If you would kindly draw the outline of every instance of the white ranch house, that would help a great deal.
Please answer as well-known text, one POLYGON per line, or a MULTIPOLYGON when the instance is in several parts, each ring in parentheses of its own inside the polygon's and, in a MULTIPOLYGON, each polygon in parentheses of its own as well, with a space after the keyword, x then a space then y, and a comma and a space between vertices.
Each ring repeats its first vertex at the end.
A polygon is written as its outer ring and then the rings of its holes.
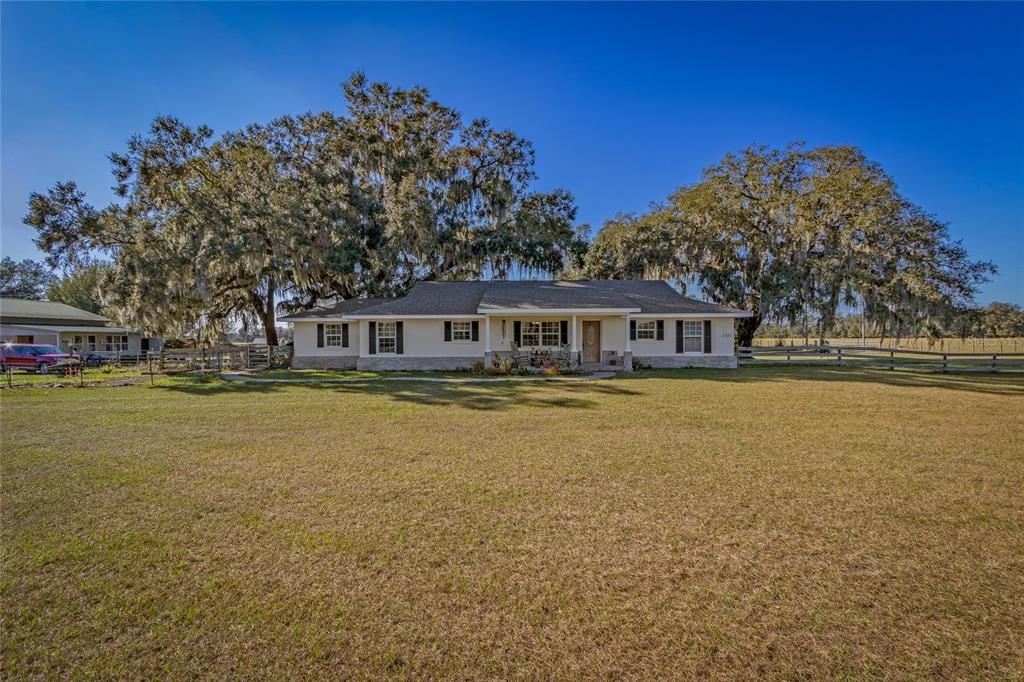
POLYGON ((405 297, 390 299, 351 299, 334 305, 301 312, 280 318, 294 325, 293 367, 374 370, 434 370, 461 369, 511 353, 515 347, 523 351, 567 351, 573 363, 588 368, 632 369, 636 363, 654 367, 712 367, 735 368, 734 321, 750 313, 684 297, 662 281, 592 280, 588 281, 522 281, 420 282, 405 297))

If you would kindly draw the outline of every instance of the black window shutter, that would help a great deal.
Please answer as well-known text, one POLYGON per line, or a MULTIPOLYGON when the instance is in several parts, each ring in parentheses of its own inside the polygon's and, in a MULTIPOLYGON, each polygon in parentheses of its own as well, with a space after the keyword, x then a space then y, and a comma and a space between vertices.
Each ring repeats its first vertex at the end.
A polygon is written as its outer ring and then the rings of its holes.
POLYGON ((660 341, 664 340, 664 320, 656 320, 656 340, 660 341))
POLYGON ((711 353, 712 351, 711 345, 712 341, 711 336, 711 320, 703 320, 703 333, 704 353, 711 353))
POLYGON ((513 334, 513 338, 514 342, 517 346, 521 345, 521 321, 515 320, 513 326, 514 327, 513 334))
POLYGON ((631 341, 635 341, 637 337, 636 336, 636 320, 630 320, 630 330, 629 332, 631 341))
POLYGON ((324 324, 318 322, 317 326, 317 348, 323 348, 325 344, 324 335, 324 324))
POLYGON ((452 321, 444 321, 444 342, 452 342, 452 321))
POLYGON ((479 321, 471 321, 471 341, 475 342, 479 341, 479 321))
POLYGON ((563 346, 568 344, 568 327, 569 323, 568 320, 560 320, 560 342, 563 346))
POLYGON ((684 322, 681 320, 676 320, 676 353, 683 353, 685 349, 684 342, 684 322))
POLYGON ((370 321, 368 326, 369 338, 369 354, 376 354, 377 350, 376 345, 376 322, 370 321))
POLYGON ((404 350, 403 337, 403 322, 399 321, 396 324, 396 354, 403 354, 404 350))
POLYGON ((342 323, 342 347, 349 347, 349 323, 342 323))

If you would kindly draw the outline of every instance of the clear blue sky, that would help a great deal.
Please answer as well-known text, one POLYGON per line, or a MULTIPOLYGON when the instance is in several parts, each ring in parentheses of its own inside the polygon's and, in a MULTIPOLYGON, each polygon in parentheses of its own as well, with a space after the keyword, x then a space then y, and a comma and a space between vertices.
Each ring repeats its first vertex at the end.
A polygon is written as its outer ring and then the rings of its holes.
POLYGON ((979 299, 1024 302, 1024 4, 485 4, 21 4, 4 2, 2 19, 2 253, 16 258, 39 257, 22 222, 28 193, 74 178, 97 206, 111 200, 108 155, 159 114, 173 114, 192 124, 206 123, 221 131, 286 113, 344 108, 339 85, 354 70, 401 86, 421 85, 468 117, 483 116, 532 140, 537 151, 538 190, 564 186, 576 195, 580 220, 596 227, 620 211, 640 211, 678 186, 699 180, 701 169, 749 143, 853 143, 886 168, 905 195, 949 223, 974 257, 995 261, 1002 272, 979 299))

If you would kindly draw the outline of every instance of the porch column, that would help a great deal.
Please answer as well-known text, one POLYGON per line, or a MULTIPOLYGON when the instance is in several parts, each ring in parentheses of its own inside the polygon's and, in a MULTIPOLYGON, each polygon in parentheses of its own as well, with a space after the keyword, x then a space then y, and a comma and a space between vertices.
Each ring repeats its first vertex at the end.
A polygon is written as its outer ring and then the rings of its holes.
POLYGON ((630 314, 627 312, 624 316, 625 324, 625 349, 623 359, 623 368, 627 371, 632 371, 633 367, 630 328, 630 314))
POLYGON ((491 344, 491 319, 485 315, 483 322, 484 326, 484 338, 485 342, 484 357, 485 364, 489 366, 493 361, 493 354, 491 344))
POLYGON ((571 316, 571 343, 570 366, 576 366, 578 354, 577 329, 577 317, 575 314, 571 316))

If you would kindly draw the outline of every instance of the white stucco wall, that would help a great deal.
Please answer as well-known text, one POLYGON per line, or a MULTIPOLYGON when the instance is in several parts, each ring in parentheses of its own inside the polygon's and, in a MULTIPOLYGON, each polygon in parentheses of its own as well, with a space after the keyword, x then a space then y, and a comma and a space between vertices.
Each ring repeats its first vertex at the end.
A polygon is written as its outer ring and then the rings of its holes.
MULTIPOLYGON (((637 339, 632 342, 632 351, 635 356, 659 356, 676 355, 676 323, 678 319, 691 320, 704 320, 698 316, 683 318, 664 318, 665 329, 664 340, 660 341, 655 341, 637 339)), ((735 324, 733 318, 712 318, 711 323, 711 336, 712 346, 710 355, 723 355, 730 356, 734 355, 734 332, 735 324)), ((702 352, 686 353, 682 355, 709 355, 702 352)), ((636 322, 645 321, 652 318, 639 318, 636 322)))
MULTIPOLYGON (((521 317, 495 317, 480 321, 479 341, 444 342, 444 319, 403 319, 403 355, 412 358, 447 357, 458 358, 482 358, 485 351, 486 325, 489 321, 491 332, 491 349, 497 353, 511 351, 515 321, 572 319, 568 316, 525 316, 521 317), (501 334, 503 320, 505 324, 505 334, 501 334)), ((328 347, 316 348, 316 322, 294 322, 295 355, 307 357, 344 356, 369 357, 369 321, 350 321, 350 348, 328 347)), ((601 324, 601 351, 625 352, 627 327, 623 316, 604 316, 576 315, 577 350, 582 350, 582 328, 585 321, 598 320, 601 324)), ((632 343, 633 356, 676 356, 676 319, 704 320, 699 315, 686 318, 658 318, 664 320, 665 333, 663 341, 635 339, 632 343)), ((685 355, 711 355, 732 356, 734 352, 734 320, 730 318, 713 318, 712 323, 712 354, 700 352, 685 355)), ((458 321, 463 318, 452 317, 449 321, 458 321)))
POLYGON ((294 356, 307 357, 358 356, 360 345, 359 321, 351 321, 344 323, 349 325, 349 347, 331 346, 317 347, 317 325, 326 323, 295 321, 293 327, 294 356))
MULTIPOLYGON (((409 357, 437 357, 482 358, 484 354, 484 320, 479 320, 479 341, 444 341, 444 319, 404 319, 403 324, 403 355, 409 357)), ((360 324, 359 336, 360 340, 360 348, 365 349, 359 354, 364 357, 369 355, 369 324, 365 321, 360 324)), ((471 321, 464 318, 452 317, 449 321, 471 321)))
MULTIPOLYGON (((584 321, 599 321, 601 325, 601 337, 600 342, 602 351, 611 351, 624 352, 627 333, 627 327, 623 316, 594 316, 581 314, 576 317, 577 350, 582 350, 583 326, 584 321)), ((698 316, 693 316, 686 318, 658 318, 664 321, 665 331, 664 340, 632 340, 632 352, 636 355, 654 356, 669 355, 676 355, 676 319, 704 320, 698 316)), ((517 318, 491 318, 492 350, 500 352, 510 351, 513 338, 515 320, 556 320, 567 319, 571 321, 571 317, 537 316, 517 318), (506 333, 503 338, 501 331, 502 320, 506 321, 506 333)), ((712 355, 725 355, 732 356, 734 352, 734 318, 712 318, 712 355)), ((638 322, 653 318, 638 318, 638 322)), ((571 346, 571 332, 569 342, 571 346)))

